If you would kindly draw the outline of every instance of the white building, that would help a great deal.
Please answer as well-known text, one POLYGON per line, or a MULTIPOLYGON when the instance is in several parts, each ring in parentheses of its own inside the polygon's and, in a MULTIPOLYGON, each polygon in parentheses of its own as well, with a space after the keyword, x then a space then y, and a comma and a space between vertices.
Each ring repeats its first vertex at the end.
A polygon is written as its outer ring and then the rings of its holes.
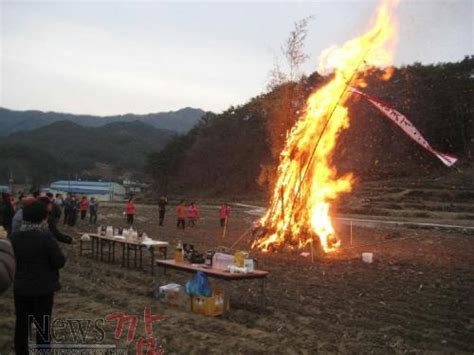
POLYGON ((85 195, 89 197, 93 197, 100 201, 124 200, 126 196, 126 192, 125 187, 117 183, 111 182, 80 181, 62 180, 51 183, 49 189, 53 194, 60 193, 64 195, 70 193, 74 194, 85 195))
POLYGON ((124 180, 123 181, 123 185, 130 196, 130 194, 132 195, 136 193, 141 193, 147 186, 147 184, 139 182, 140 181, 124 180))

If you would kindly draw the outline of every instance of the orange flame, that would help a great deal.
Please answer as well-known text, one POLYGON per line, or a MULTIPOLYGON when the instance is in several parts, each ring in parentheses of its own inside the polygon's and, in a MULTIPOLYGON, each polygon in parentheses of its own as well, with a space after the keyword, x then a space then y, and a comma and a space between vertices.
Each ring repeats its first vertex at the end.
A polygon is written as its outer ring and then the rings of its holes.
POLYGON ((340 47, 332 47, 324 51, 320 59, 320 71, 335 70, 332 80, 308 97, 304 113, 299 119, 288 135, 285 147, 281 154, 277 180, 267 213, 258 223, 269 231, 265 236, 255 241, 252 247, 267 251, 270 246, 301 249, 313 240, 314 235, 318 236, 322 247, 325 252, 335 251, 341 243, 335 234, 330 215, 331 202, 341 193, 351 191, 353 180, 352 173, 339 177, 331 162, 333 151, 340 133, 349 127, 349 119, 346 104, 348 99, 347 90, 349 84, 353 86, 365 86, 364 73, 369 67, 378 66, 386 67, 391 64, 393 50, 396 43, 396 26, 391 15, 399 1, 392 0, 383 2, 377 12, 372 26, 368 32, 347 42, 340 47))

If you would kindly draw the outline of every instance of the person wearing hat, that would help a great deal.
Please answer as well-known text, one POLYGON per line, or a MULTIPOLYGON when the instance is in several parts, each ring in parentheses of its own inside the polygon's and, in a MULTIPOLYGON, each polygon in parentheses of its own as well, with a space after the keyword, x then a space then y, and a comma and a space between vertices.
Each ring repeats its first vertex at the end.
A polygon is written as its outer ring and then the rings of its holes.
POLYGON ((6 238, 8 233, 0 227, 0 294, 7 290, 13 281, 14 277, 15 269, 15 260, 13 251, 12 247, 10 243, 6 238))
POLYGON ((36 201, 36 198, 32 196, 23 196, 17 205, 17 208, 14 216, 12 220, 11 233, 12 234, 18 231, 19 231, 20 228, 23 221, 23 210, 24 206, 28 205, 36 201))
POLYGON ((59 270, 65 265, 66 259, 53 235, 49 232, 47 224, 48 212, 45 204, 39 200, 23 207, 23 221, 19 231, 12 234, 11 238, 16 260, 16 272, 14 280, 14 298, 16 318, 14 343, 16 354, 28 354, 28 333, 33 320, 37 328, 36 341, 41 351, 48 351, 50 340, 50 326, 54 294, 60 288, 59 281, 59 270))
POLYGON ((47 224, 49 230, 58 241, 63 243, 70 244, 74 241, 71 236, 61 233, 57 227, 57 221, 58 221, 55 217, 55 206, 53 202, 47 197, 41 197, 37 200, 44 203, 48 212, 47 224))
POLYGON ((10 236, 12 225, 12 220, 15 213, 15 211, 10 194, 6 192, 2 193, 2 201, 0 202, 1 208, 0 207, 1 213, 1 224, 6 231, 8 236, 9 234, 10 236))

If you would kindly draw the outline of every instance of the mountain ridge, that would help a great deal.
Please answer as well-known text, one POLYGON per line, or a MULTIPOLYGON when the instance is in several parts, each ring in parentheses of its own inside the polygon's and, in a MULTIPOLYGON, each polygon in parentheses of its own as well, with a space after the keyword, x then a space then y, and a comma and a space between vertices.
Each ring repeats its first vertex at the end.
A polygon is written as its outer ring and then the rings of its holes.
POLYGON ((0 136, 4 137, 16 132, 23 131, 28 131, 45 126, 58 121, 70 121, 86 127, 99 127, 114 122, 125 122, 140 121, 146 123, 158 129, 165 129, 179 133, 187 133, 207 112, 196 108, 187 107, 174 111, 161 112, 144 114, 136 114, 128 113, 121 115, 114 115, 102 116, 82 114, 74 114, 51 111, 29 110, 22 111, 9 109, 4 107, 0 107, 0 136))
POLYGON ((137 120, 128 122, 112 122, 100 127, 92 127, 82 126, 74 122, 65 120, 55 122, 30 131, 17 132, 3 138, 0 143, 0 155, 2 159, 4 168, 0 173, 0 181, 7 181, 9 173, 12 172, 17 182, 24 182, 28 180, 39 184, 46 183, 58 178, 68 178, 76 175, 85 178, 113 178, 117 180, 129 177, 142 178, 145 158, 149 153, 161 150, 169 140, 178 134, 173 131, 156 128, 149 124, 137 120))

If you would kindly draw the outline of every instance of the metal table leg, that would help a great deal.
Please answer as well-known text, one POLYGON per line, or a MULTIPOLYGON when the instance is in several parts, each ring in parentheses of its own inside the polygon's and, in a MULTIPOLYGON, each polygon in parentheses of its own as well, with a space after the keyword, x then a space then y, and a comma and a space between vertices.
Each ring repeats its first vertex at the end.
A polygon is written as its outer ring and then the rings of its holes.
POLYGON ((124 268, 125 264, 125 257, 126 259, 125 250, 125 243, 121 243, 122 249, 122 265, 124 268))
POLYGON ((163 255, 163 259, 165 259, 166 261, 167 257, 167 247, 160 247, 159 250, 162 254, 163 255))
POLYGON ((149 250, 150 250, 151 258, 151 274, 154 275, 154 271, 155 257, 154 247, 151 246, 149 250))
POLYGON ((261 296, 260 305, 262 309, 265 303, 265 289, 266 279, 267 278, 263 277, 261 279, 261 296))
POLYGON ((100 251, 100 249, 99 245, 100 239, 98 238, 94 241, 95 247, 94 246, 95 250, 95 253, 94 258, 99 259, 100 251))
POLYGON ((103 251, 104 241, 102 238, 100 241, 100 261, 103 261, 103 251))
POLYGON ((137 266, 137 248, 139 248, 135 245, 133 246, 134 254, 134 268, 138 267, 137 266))
POLYGON ((95 237, 91 237, 91 251, 92 253, 91 254, 93 259, 95 256, 95 239, 96 239, 95 237))
POLYGON ((126 247, 126 265, 128 269, 130 266, 129 260, 130 258, 130 246, 127 242, 126 247))
POLYGON ((142 247, 141 245, 136 247, 139 248, 139 268, 142 269, 142 260, 143 256, 142 252, 143 246, 142 247))
POLYGON ((111 253, 112 252, 111 249, 112 241, 110 240, 108 240, 107 243, 107 248, 108 246, 107 253, 107 259, 110 264, 112 256, 111 253))

